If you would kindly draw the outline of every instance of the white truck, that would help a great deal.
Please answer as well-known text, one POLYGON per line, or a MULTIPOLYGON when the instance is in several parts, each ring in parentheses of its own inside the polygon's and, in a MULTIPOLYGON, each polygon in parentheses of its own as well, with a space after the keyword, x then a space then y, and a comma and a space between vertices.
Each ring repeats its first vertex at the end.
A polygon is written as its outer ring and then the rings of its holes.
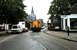
POLYGON ((15 25, 12 25, 11 32, 15 33, 18 32, 19 33, 28 31, 27 27, 25 27, 25 21, 19 21, 21 22, 17 22, 19 23, 15 25))
POLYGON ((12 25, 11 32, 12 33, 19 33, 23 32, 23 28, 19 25, 12 25))

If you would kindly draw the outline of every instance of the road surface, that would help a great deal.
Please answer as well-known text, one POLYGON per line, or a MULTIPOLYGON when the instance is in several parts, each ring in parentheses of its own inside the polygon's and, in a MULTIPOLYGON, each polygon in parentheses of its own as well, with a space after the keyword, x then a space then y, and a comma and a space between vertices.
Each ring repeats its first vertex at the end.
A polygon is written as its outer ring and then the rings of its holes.
POLYGON ((0 50, 69 50, 72 48, 68 48, 68 47, 64 45, 64 43, 67 44, 66 42, 68 42, 62 39, 59 39, 55 37, 48 35, 42 32, 35 32, 29 31, 21 34, 16 34, 7 36, 0 38, 0 50), (62 42, 63 42, 63 43, 62 44, 62 42))

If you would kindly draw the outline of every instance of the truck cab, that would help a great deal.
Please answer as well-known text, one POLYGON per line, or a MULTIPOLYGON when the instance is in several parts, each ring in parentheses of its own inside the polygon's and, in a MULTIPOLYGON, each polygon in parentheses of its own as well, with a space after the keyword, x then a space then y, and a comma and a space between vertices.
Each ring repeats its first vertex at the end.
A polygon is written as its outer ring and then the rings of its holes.
POLYGON ((36 20, 35 20, 33 21, 32 21, 31 25, 31 29, 33 32, 38 31, 42 30, 41 29, 41 25, 40 27, 41 24, 40 21, 36 20))

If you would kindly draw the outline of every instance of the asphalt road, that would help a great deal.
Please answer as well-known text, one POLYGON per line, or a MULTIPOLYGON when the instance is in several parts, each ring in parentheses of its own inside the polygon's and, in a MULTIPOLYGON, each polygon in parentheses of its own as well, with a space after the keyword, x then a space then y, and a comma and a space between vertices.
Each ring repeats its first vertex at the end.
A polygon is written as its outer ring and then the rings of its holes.
POLYGON ((24 33, 20 34, 16 34, 14 35, 8 36, 0 40, 0 50, 70 50, 68 48, 61 45, 57 42, 56 43, 55 37, 51 36, 48 35, 42 32, 32 32, 31 31, 24 33))

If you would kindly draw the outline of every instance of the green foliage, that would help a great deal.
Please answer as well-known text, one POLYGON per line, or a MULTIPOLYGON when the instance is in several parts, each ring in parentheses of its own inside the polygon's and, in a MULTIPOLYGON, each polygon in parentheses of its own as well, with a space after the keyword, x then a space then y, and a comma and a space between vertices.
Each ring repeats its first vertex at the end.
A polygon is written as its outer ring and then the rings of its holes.
POLYGON ((50 18, 52 21, 53 23, 53 19, 56 19, 57 18, 60 24, 61 18, 60 20, 60 15, 62 15, 67 14, 69 9, 75 4, 77 3, 77 0, 53 0, 51 3, 51 5, 49 9, 48 14, 52 15, 50 17, 50 18))
POLYGON ((27 6, 23 5, 23 0, 0 0, 0 23, 7 23, 5 22, 10 23, 16 23, 21 19, 25 18, 27 15, 25 12, 26 11, 22 11, 25 9, 23 8, 27 6))
POLYGON ((51 15, 56 15, 54 14, 59 15, 64 14, 67 10, 68 12, 68 8, 70 8, 69 5, 69 4, 66 0, 53 0, 53 2, 51 2, 51 7, 50 5, 49 12, 47 12, 51 15))
POLYGON ((71 6, 72 6, 77 3, 77 0, 67 0, 71 6))
POLYGON ((53 17, 55 16, 53 15, 61 15, 66 14, 71 7, 75 4, 77 3, 77 0, 53 0, 51 3, 51 5, 49 9, 48 14, 50 14, 52 18, 53 17))

